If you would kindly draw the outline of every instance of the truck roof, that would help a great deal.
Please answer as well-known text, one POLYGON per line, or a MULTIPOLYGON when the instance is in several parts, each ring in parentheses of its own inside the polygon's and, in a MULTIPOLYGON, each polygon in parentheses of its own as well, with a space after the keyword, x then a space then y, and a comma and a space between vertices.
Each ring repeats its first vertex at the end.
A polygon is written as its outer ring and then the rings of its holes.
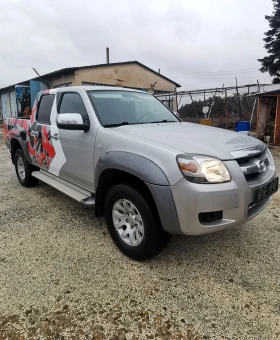
POLYGON ((105 91, 109 90, 112 91, 119 91, 138 92, 143 93, 143 92, 147 93, 146 91, 142 90, 133 89, 127 88, 118 87, 110 86, 89 86, 84 85, 80 86, 76 86, 64 87, 52 89, 51 90, 52 93, 58 92, 62 92, 74 90, 83 89, 86 91, 97 91, 101 90, 105 91))

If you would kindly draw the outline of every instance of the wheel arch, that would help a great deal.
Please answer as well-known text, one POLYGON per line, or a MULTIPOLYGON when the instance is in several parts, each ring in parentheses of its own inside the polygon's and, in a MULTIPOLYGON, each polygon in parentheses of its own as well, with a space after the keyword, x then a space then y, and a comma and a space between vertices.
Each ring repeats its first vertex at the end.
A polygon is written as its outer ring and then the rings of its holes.
POLYGON ((104 204, 107 194, 111 187, 115 185, 120 183, 127 184, 131 186, 139 191, 156 207, 152 194, 145 182, 136 176, 128 172, 121 170, 113 168, 108 168, 103 170, 101 174, 99 175, 98 184, 96 192, 96 201, 95 210, 96 216, 103 216, 104 212, 104 204))
POLYGON ((136 189, 140 191, 153 207, 157 216, 160 220, 164 230, 172 234, 182 234, 178 219, 177 213, 175 205, 168 180, 162 169, 156 164, 150 160, 144 157, 125 152, 108 152, 99 159, 96 166, 95 176, 96 196, 96 203, 95 210, 96 216, 103 216, 104 212, 104 204, 106 196, 109 190, 114 184, 121 183, 126 183, 132 186, 136 189))
POLYGON ((11 149, 11 155, 12 163, 14 164, 15 155, 17 150, 20 149, 23 151, 26 158, 28 162, 32 165, 32 163, 30 160, 30 159, 27 146, 27 142, 18 140, 17 138, 12 138, 10 143, 11 149))
POLYGON ((128 173, 138 178, 144 182, 152 183, 158 185, 170 185, 167 177, 163 170, 155 163, 151 160, 145 157, 131 153, 122 151, 112 151, 106 153, 100 157, 96 165, 95 172, 95 182, 97 187, 99 182, 99 178, 102 172, 107 169, 111 169, 120 170, 128 173))
POLYGON ((22 147, 20 143, 17 139, 13 138, 11 140, 11 155, 12 163, 15 164, 15 155, 17 150, 19 149, 23 150, 22 147))

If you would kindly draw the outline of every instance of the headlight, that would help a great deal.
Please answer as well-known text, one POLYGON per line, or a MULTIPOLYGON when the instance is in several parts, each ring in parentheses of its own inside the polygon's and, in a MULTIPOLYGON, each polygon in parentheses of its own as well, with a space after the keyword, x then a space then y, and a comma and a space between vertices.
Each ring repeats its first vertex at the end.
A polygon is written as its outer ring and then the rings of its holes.
POLYGON ((186 179, 193 182, 200 183, 220 183, 229 182, 231 179, 228 169, 222 161, 216 158, 210 156, 198 155, 177 155, 177 162, 180 170, 186 179))

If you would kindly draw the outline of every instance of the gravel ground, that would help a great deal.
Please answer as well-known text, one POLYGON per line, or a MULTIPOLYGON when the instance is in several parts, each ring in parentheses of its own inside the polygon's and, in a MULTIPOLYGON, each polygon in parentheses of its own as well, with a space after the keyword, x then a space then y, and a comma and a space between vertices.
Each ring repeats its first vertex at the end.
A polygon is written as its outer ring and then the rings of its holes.
MULTIPOLYGON (((106 229, 103 219, 95 219, 94 213, 52 188, 41 183, 35 188, 27 189, 20 186, 0 135, 0 335, 1 339, 192 339, 280 339, 280 193, 276 194, 270 206, 260 215, 245 225, 221 233, 198 237, 173 237, 169 247, 155 259, 144 263, 137 263, 123 256, 113 244, 106 229)), ((273 149, 279 173, 280 167, 280 149, 273 149)))

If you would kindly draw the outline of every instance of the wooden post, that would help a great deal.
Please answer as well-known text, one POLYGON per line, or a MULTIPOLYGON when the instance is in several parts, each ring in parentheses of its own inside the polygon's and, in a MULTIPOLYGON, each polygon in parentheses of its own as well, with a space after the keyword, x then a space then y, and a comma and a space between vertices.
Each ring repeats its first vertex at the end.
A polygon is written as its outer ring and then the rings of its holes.
POLYGON ((192 103, 194 107, 196 116, 198 122, 199 124, 199 120, 197 112, 196 107, 193 100, 191 93, 192 92, 189 93, 192 101, 192 103))
POLYGON ((260 103, 261 97, 258 97, 257 100, 257 105, 256 120, 256 137, 258 138, 260 137, 259 126, 259 117, 260 107, 260 103))
POLYGON ((258 98, 258 102, 257 121, 256 132, 257 138, 265 138, 265 128, 267 120, 267 105, 266 98, 261 96, 259 96, 258 98))
POLYGON ((243 119, 243 114, 241 105, 239 95, 237 82, 237 78, 235 76, 236 82, 236 89, 238 101, 239 108, 240 118, 241 122, 243 119))
POLYGON ((177 97, 177 95, 174 95, 172 98, 172 111, 174 112, 178 112, 177 97))
POLYGON ((277 95, 277 100, 276 113, 275 117, 274 132, 274 139, 273 143, 276 145, 280 145, 280 95, 277 95))
POLYGON ((228 115, 228 114, 227 107, 228 109, 227 104, 227 90, 225 90, 225 114, 226 128, 227 130, 228 115))

